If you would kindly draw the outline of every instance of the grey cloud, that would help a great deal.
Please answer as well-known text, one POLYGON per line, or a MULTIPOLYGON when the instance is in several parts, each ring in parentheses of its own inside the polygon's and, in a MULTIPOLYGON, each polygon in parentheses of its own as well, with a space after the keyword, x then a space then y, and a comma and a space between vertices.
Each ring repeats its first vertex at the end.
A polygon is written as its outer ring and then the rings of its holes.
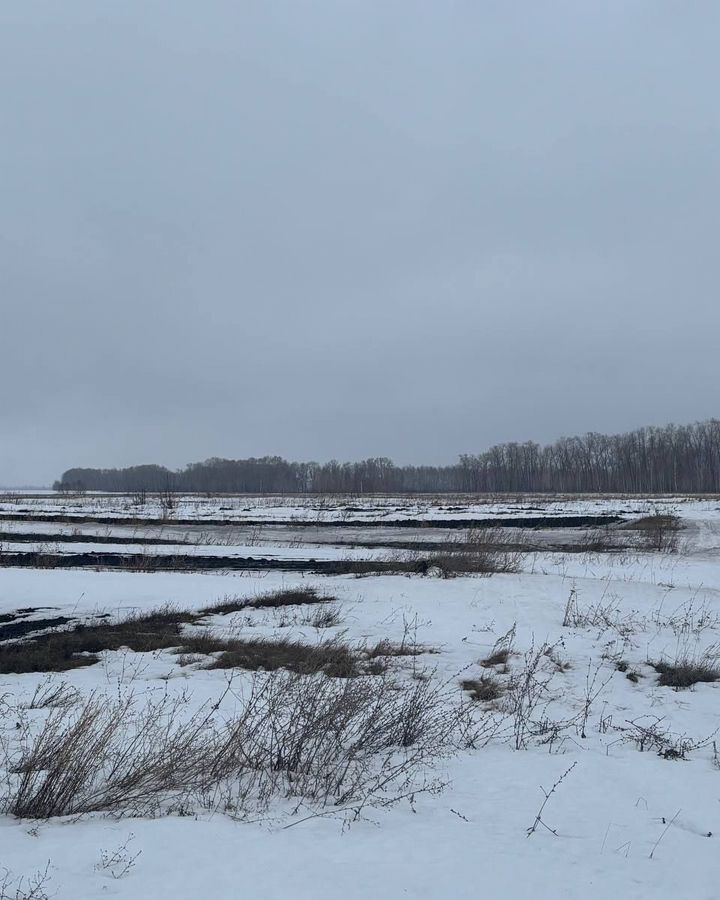
POLYGON ((0 367, 3 387, 0 483, 49 482, 70 465, 120 465, 151 460, 175 466, 211 455, 239 456, 278 452, 294 458, 353 458, 382 453, 407 462, 442 462, 497 442, 717 416, 718 148, 719 8, 706 3, 282 2, 36 2, 7 1, 0 10, 0 180, 0 262, 3 339, 0 367))

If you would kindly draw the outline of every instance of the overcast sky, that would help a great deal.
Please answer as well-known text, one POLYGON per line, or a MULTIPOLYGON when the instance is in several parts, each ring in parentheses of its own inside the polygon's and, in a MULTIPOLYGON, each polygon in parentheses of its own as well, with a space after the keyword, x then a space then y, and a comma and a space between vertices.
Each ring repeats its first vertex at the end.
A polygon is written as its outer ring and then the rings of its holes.
POLYGON ((538 2, 318 0, 207 0, 4 0, 0 5, 0 373, 1 381, 0 484, 45 484, 73 465, 115 466, 153 461, 175 466, 213 456, 281 455, 318 460, 388 455, 400 462, 447 462, 498 443, 720 416, 720 162, 720 4, 713 2, 538 2))

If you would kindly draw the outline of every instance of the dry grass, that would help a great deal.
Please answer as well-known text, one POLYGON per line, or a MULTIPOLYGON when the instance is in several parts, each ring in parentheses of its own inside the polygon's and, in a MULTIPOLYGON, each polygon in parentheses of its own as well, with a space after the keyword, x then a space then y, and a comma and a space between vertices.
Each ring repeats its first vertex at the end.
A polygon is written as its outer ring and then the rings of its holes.
POLYGON ((720 662, 716 656, 705 655, 696 658, 686 657, 679 658, 672 662, 662 660, 649 663, 659 674, 658 683, 663 686, 667 686, 679 689, 687 689, 698 683, 711 683, 720 680, 720 662))
POLYGON ((483 668, 489 668, 497 666, 501 666, 506 667, 511 655, 511 649, 507 647, 501 647, 490 654, 479 662, 483 668))
POLYGON ((367 659, 374 659, 384 657, 418 656, 425 652, 433 652, 428 648, 424 648, 417 644, 413 644, 402 642, 397 643, 393 642, 388 639, 383 639, 364 650, 364 654, 367 659))
POLYGON ((386 679, 337 680, 280 672, 253 676, 241 711, 226 717, 219 711, 223 698, 188 717, 181 700, 137 698, 114 700, 95 694, 73 709, 54 709, 34 734, 21 730, 20 747, 9 761, 10 775, 3 788, 2 809, 16 817, 37 819, 97 812, 151 816, 200 806, 244 817, 266 809, 274 798, 295 798, 317 810, 351 808, 356 816, 367 806, 386 806, 419 791, 437 789, 439 782, 428 779, 428 771, 438 759, 453 753, 469 739, 469 712, 437 685, 422 681, 406 687, 386 679))
POLYGON ((681 519, 675 515, 661 512, 657 509, 653 514, 637 519, 623 525, 623 530, 636 532, 638 536, 640 549, 666 553, 674 553, 680 550, 679 534, 683 527, 681 519))
MULTIPOLYGON (((0 673, 61 672, 98 663, 100 653, 127 648, 138 653, 177 649, 182 665, 195 660, 197 656, 215 656, 210 668, 240 668, 273 670, 282 667, 305 674, 321 672, 340 678, 358 674, 356 653, 337 641, 326 641, 314 646, 286 640, 242 640, 238 638, 220 638, 205 630, 185 631, 184 626, 196 624, 208 614, 208 609, 195 613, 168 606, 142 614, 134 614, 113 623, 106 621, 78 625, 69 629, 57 629, 19 641, 0 645, 0 673)), ((277 608, 292 605, 304 597, 308 603, 324 604, 303 623, 320 628, 330 627, 341 620, 336 607, 325 605, 331 598, 320 597, 313 588, 296 591, 277 592, 247 601, 255 608, 277 608)))
POLYGON ((501 528, 471 528, 454 540, 443 543, 442 547, 429 552, 419 549, 389 552, 383 560, 370 561, 368 571, 393 571, 450 577, 466 574, 489 575, 495 573, 514 573, 519 571, 529 546, 524 538, 515 538, 513 542, 509 543, 501 528))
POLYGON ((0 646, 0 674, 15 673, 64 671, 93 664, 98 661, 98 654, 104 651, 115 650, 126 647, 136 652, 147 652, 176 647, 182 643, 181 626, 194 621, 194 615, 169 606, 143 615, 132 615, 115 623, 79 624, 68 630, 56 630, 35 636, 28 640, 0 646))
POLYGON ((324 606, 310 611, 306 611, 299 623, 318 629, 328 628, 338 626, 342 621, 342 615, 339 608, 335 606, 324 606))
POLYGON ((200 610, 200 616, 215 615, 225 615, 250 609, 275 608, 290 606, 318 604, 333 602, 336 598, 322 594, 314 587, 302 587, 290 589, 281 589, 263 594, 250 598, 227 598, 223 601, 200 610))
POLYGON ((321 673, 334 678, 347 678, 360 674, 357 656, 347 645, 332 640, 310 645, 288 640, 273 640, 269 639, 214 641, 211 637, 198 642, 190 641, 185 644, 186 653, 219 653, 208 668, 213 669, 223 669, 238 668, 253 671, 261 670, 272 671, 283 668, 296 673, 307 675, 321 673))
POLYGON ((520 569, 526 552, 525 543, 517 539, 509 546, 501 528, 475 528, 469 530, 455 542, 453 547, 445 552, 433 554, 425 558, 429 570, 436 569, 445 577, 463 574, 517 573, 520 569))
POLYGON ((168 726, 176 708, 166 704, 149 702, 141 711, 134 710, 132 699, 112 703, 106 698, 93 695, 77 710, 57 710, 48 717, 38 735, 30 741, 11 770, 19 779, 6 800, 7 811, 20 818, 46 818, 81 812, 90 812, 111 809, 146 801, 162 792, 170 792, 197 775, 199 740, 203 723, 197 720, 173 728, 168 726), (135 728, 127 727, 132 721, 135 728))
POLYGON ((629 663, 625 660, 621 659, 615 662, 615 666, 616 670, 624 674, 628 680, 635 684, 639 683, 642 676, 637 670, 631 668, 629 663))
POLYGON ((503 694, 505 689, 501 682, 494 675, 488 674, 484 674, 479 677, 474 679, 466 679, 461 682, 462 689, 470 694, 472 700, 478 702, 490 702, 496 700, 503 694))

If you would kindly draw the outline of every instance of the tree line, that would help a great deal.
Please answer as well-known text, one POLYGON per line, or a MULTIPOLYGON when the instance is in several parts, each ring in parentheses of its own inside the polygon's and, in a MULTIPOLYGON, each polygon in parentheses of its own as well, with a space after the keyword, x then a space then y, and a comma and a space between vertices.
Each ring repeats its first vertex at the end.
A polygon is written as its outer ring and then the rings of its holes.
POLYGON ((214 458, 174 471, 155 464, 118 469, 73 468, 65 472, 53 488, 62 491, 242 493, 274 494, 297 493, 436 493, 451 492, 488 493, 611 493, 646 494, 673 493, 720 493, 720 420, 714 419, 686 426, 648 427, 617 435, 587 434, 581 437, 563 438, 545 446, 532 442, 499 444, 477 455, 461 454, 457 463, 446 466, 398 466, 385 456, 356 462, 290 462, 278 456, 233 460, 214 458))

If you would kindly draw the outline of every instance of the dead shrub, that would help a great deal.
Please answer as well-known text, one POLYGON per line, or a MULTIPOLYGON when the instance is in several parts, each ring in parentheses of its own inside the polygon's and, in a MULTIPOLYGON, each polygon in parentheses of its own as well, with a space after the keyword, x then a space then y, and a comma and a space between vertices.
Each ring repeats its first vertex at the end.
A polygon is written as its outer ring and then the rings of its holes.
POLYGON ((568 551, 576 550, 591 553, 605 553, 618 549, 618 543, 614 542, 608 525, 602 527, 591 529, 584 534, 576 546, 563 546, 563 550, 568 551))
POLYGON ((450 698, 443 686, 425 681, 406 686, 384 679, 332 680, 320 675, 309 677, 286 672, 253 676, 240 712, 226 717, 220 711, 221 701, 188 717, 177 700, 130 697, 116 701, 94 694, 76 709, 53 709, 33 737, 23 728, 15 754, 6 750, 10 773, 2 800, 3 811, 19 817, 40 819, 93 812, 145 815, 200 805, 242 816, 266 809, 274 798, 293 797, 320 807, 352 807, 356 815, 366 806, 388 805, 419 791, 439 789, 440 783, 426 777, 436 761, 457 751, 472 738, 468 709, 450 698))
POLYGON ((0 900, 49 900, 50 896, 55 896, 48 893, 51 879, 50 872, 50 863, 49 860, 44 869, 40 870, 29 876, 15 876, 9 869, 4 869, 2 879, 0 883, 0 900))
POLYGON ((712 608, 706 599, 698 602, 697 593, 668 613, 663 612, 662 604, 651 613, 650 621, 658 630, 669 628, 679 637, 690 635, 698 637, 707 630, 714 631, 720 626, 720 617, 712 608))
POLYGON ((529 649, 523 655, 522 663, 509 676, 501 705, 508 718, 515 750, 526 749, 534 742, 551 747, 561 741, 569 730, 573 729, 583 737, 593 703, 608 682, 597 683, 598 667, 593 675, 589 666, 584 700, 580 711, 566 718, 556 719, 551 713, 560 696, 559 692, 553 689, 553 679, 566 669, 558 655, 562 642, 536 644, 533 637, 529 649))
POLYGON ((620 599, 614 595, 606 599, 605 593, 600 600, 585 607, 581 607, 577 590, 573 587, 570 592, 565 608, 563 619, 563 627, 576 628, 597 628, 601 631, 612 630, 620 637, 627 641, 637 630, 644 628, 645 622, 638 618, 634 610, 624 614, 620 611, 620 599))
POLYGON ((626 720, 623 725, 615 726, 615 730, 621 734, 624 741, 633 743, 640 752, 656 751, 657 755, 667 760, 685 760, 690 753, 714 744, 714 739, 718 729, 705 737, 693 738, 686 735, 673 733, 666 726, 662 717, 644 715, 632 720, 626 720))
POLYGON ((624 530, 636 532, 638 536, 640 548, 653 551, 667 553, 676 553, 680 548, 679 536, 683 526, 680 518, 673 514, 664 513, 657 509, 652 514, 632 521, 622 526, 624 530))
POLYGON ((565 672, 571 669, 572 667, 569 661, 562 659, 558 645, 554 645, 547 648, 545 652, 545 655, 555 668, 557 672, 565 672))
POLYGON ((520 569, 526 552, 524 542, 517 540, 512 544, 507 544, 501 528, 472 528, 455 541, 451 549, 425 557, 428 569, 437 569, 445 577, 463 574, 517 573, 520 569))
POLYGON ((6 811, 20 818, 46 818, 86 812, 117 810, 122 807, 147 812, 160 795, 167 796, 183 790, 185 785, 198 783, 201 765, 206 761, 207 749, 202 733, 206 721, 196 717, 186 724, 173 725, 178 704, 163 700, 156 702, 151 699, 138 710, 132 698, 114 702, 98 695, 91 695, 77 711, 58 708, 50 714, 38 734, 21 751, 11 770, 19 779, 5 799, 6 811))
POLYGON ((224 745, 219 755, 225 775, 243 773, 249 779, 240 789, 246 794, 249 789, 256 795, 303 796, 327 804, 340 805, 355 801, 385 805, 402 784, 402 794, 409 787, 418 765, 425 765, 457 749, 461 734, 462 707, 448 705, 444 689, 424 681, 405 688, 385 679, 337 682, 319 677, 309 679, 284 674, 267 682, 249 701, 250 718, 227 727, 224 745), (259 737, 249 749, 246 734, 250 731, 259 737))
POLYGON ((37 686, 27 706, 28 709, 39 709, 56 707, 70 707, 80 702, 81 698, 80 692, 66 682, 56 682, 52 676, 48 676, 37 686))
MULTIPOLYGON (((505 540, 501 528, 475 528, 468 531, 431 552, 420 549, 396 550, 387 554, 384 559, 366 563, 369 571, 399 571, 424 575, 436 574, 442 577, 451 577, 464 574, 474 574, 489 575, 495 573, 511 573, 518 572, 528 549, 525 539, 515 539, 512 543, 505 540)), ((358 566, 363 561, 355 561, 358 566)))

